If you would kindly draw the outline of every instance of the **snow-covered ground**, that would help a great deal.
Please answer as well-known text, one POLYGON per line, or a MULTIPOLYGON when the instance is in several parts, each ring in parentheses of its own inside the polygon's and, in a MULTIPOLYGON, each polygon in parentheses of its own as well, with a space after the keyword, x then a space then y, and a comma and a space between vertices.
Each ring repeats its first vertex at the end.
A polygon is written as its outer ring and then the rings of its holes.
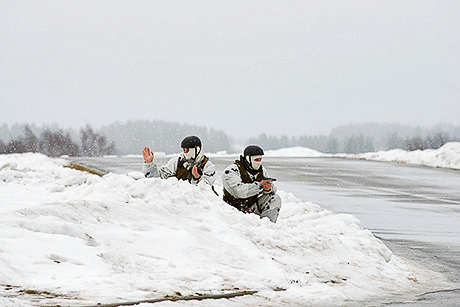
POLYGON ((325 154, 306 148, 298 147, 276 150, 269 150, 266 152, 266 156, 277 157, 334 157, 369 160, 377 161, 394 162, 418 165, 422 165, 430 167, 448 168, 460 170, 460 142, 450 142, 437 149, 418 150, 414 151, 408 151, 397 149, 386 151, 373 152, 358 154, 325 154))
POLYGON ((379 161, 395 162, 418 165, 422 165, 430 167, 448 168, 460 170, 460 142, 450 142, 437 149, 416 150, 410 152, 398 149, 387 151, 374 152, 352 155, 345 155, 339 154, 333 156, 359 159, 379 161))
MULTIPOLYGON (((205 185, 194 186, 174 178, 163 180, 154 178, 146 179, 138 172, 123 174, 110 173, 102 177, 64 167, 69 162, 64 159, 52 159, 40 154, 0 155, 0 306, 40 306, 53 305, 76 306, 177 296, 255 290, 257 294, 226 300, 199 302, 199 306, 299 306, 307 304, 318 306, 345 305, 388 300, 392 296, 412 295, 424 289, 445 288, 444 279, 435 273, 396 256, 352 215, 335 214, 309 202, 303 202, 290 192, 278 191, 284 203, 277 224, 253 215, 246 215, 227 205, 205 185)), ((460 169, 460 143, 448 143, 439 150, 411 153, 396 151, 348 156, 352 158, 394 161, 460 169)), ((323 156, 309 149, 295 148, 276 152, 266 152, 267 156, 323 156)), ((193 301, 158 303, 154 306, 195 305, 193 301)), ((217 181, 217 190, 220 194, 221 184, 217 181)))

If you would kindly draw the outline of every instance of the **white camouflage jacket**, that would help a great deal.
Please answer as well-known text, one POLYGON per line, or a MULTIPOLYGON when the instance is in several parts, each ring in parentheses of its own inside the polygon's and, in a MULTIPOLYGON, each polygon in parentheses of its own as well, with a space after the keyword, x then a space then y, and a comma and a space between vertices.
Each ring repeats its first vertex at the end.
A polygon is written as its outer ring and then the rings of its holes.
MULTIPOLYGON (((155 161, 153 161, 150 163, 144 163, 143 168, 143 172, 146 178, 154 177, 158 177, 164 179, 174 177, 176 173, 178 166, 179 159, 185 159, 182 153, 179 157, 174 157, 169 160, 165 165, 158 167, 155 161)), ((215 180, 215 166, 209 159, 204 166, 202 176, 197 180, 192 177, 191 183, 196 184, 203 180, 210 185, 213 185, 215 180)), ((198 162, 202 161, 205 157, 203 155, 198 162)), ((187 167, 187 162, 185 162, 183 166, 187 167)))
MULTIPOLYGON (((263 188, 260 182, 247 183, 243 183, 238 166, 233 163, 227 167, 224 171, 222 175, 222 181, 224 189, 228 191, 233 197, 238 198, 248 198, 259 194, 264 193, 263 188)), ((276 193, 276 187, 272 182, 272 190, 265 193, 276 193)), ((269 177, 268 173, 266 168, 262 165, 263 172, 266 177, 269 177)), ((248 173, 250 177, 254 179, 258 175, 253 175, 248 173)))

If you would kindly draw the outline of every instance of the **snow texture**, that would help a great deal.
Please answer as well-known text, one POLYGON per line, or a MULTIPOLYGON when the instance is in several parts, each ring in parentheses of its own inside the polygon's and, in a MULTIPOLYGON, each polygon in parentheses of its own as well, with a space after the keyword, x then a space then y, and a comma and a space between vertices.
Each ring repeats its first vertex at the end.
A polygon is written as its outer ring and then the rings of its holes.
POLYGON ((287 148, 276 150, 270 150, 266 151, 266 156, 275 157, 334 157, 356 159, 379 161, 404 163, 406 164, 421 165, 430 167, 447 168, 460 170, 460 142, 450 142, 437 149, 428 149, 424 150, 408 151, 397 149, 386 151, 373 152, 357 154, 323 154, 317 151, 310 149, 301 147, 287 148))
MULTIPOLYGON (((250 214, 243 214, 225 203, 204 183, 196 186, 174 179, 144 178, 141 172, 125 174, 110 173, 102 177, 64 167, 69 162, 64 159, 52 159, 40 154, 22 154, 0 155, 0 306, 45 306, 50 305, 79 306, 158 298, 168 295, 193 295, 197 293, 223 293, 241 290, 259 291, 251 296, 222 300, 155 303, 155 306, 306 306, 348 305, 352 302, 377 302, 383 298, 408 295, 423 288, 433 289, 444 281, 434 273, 397 257, 352 215, 336 214, 310 202, 303 202, 290 192, 279 191, 283 204, 277 224, 250 214)), ((460 143, 451 143, 423 158, 420 152, 417 159, 425 164, 440 160, 435 166, 445 165, 458 168, 460 143)), ((375 154, 393 160, 399 151, 375 154)), ((217 190, 221 196, 221 183, 217 182, 217 190)))

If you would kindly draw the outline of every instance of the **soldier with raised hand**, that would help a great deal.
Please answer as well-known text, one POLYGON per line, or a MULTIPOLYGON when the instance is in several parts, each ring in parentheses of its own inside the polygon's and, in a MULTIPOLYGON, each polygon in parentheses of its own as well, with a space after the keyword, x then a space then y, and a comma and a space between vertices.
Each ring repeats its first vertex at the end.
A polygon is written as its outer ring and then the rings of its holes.
POLYGON ((150 148, 146 147, 143 150, 143 155, 144 161, 143 170, 145 177, 159 177, 165 179, 171 177, 175 177, 181 180, 186 180, 193 184, 197 184, 202 181, 207 183, 212 186, 215 180, 215 166, 204 154, 201 141, 197 136, 188 136, 182 140, 181 145, 183 152, 177 157, 171 158, 165 165, 158 167, 154 159, 154 155, 150 148))
POLYGON ((262 217, 268 217, 272 222, 276 222, 278 217, 281 206, 281 198, 276 193, 276 189, 273 183, 274 179, 269 177, 266 169, 262 164, 262 160, 264 153, 262 148, 256 145, 250 145, 245 148, 239 160, 236 160, 224 170, 222 177, 224 192, 223 200, 241 211, 247 213, 254 213, 262 217))

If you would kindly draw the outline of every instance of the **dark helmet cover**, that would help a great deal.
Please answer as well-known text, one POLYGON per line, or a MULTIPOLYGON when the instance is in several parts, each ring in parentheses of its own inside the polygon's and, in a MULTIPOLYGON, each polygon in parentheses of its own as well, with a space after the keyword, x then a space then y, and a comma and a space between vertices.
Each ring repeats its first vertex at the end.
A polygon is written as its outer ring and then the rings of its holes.
POLYGON ((181 148, 191 148, 200 147, 201 149, 201 140, 196 136, 189 136, 185 138, 184 138, 181 143, 181 148))
POLYGON ((244 150, 244 154, 243 152, 244 157, 250 156, 263 155, 264 155, 264 152, 262 148, 256 145, 248 145, 244 150))

